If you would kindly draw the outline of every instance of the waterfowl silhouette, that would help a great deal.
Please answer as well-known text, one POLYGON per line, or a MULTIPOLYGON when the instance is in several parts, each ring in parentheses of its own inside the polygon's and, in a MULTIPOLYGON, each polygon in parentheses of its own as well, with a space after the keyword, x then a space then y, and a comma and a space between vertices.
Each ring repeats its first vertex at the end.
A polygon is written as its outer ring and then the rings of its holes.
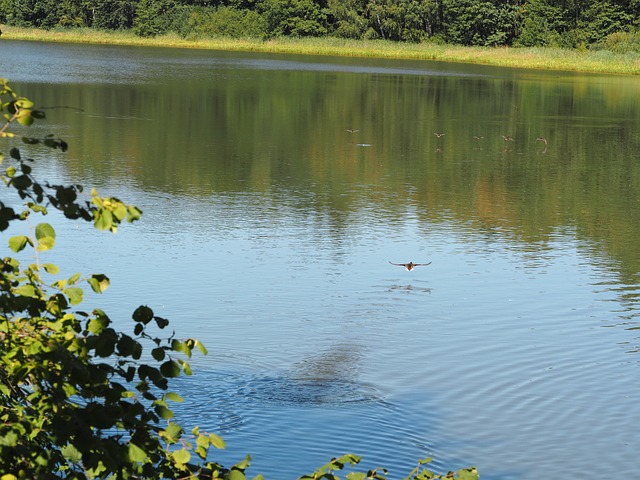
POLYGON ((420 266, 427 266, 431 264, 433 262, 431 262, 424 264, 417 264, 412 262, 406 263, 394 263, 389 261, 389 263, 396 266, 400 266, 404 267, 407 271, 412 271, 415 267, 420 266))
POLYGON ((445 133, 438 132, 434 132, 434 135, 438 138, 439 138, 445 135, 445 133))
POLYGON ((355 133, 360 131, 357 129, 346 129, 344 130, 350 133, 355 133))
POLYGON ((503 139, 506 141, 514 141, 514 138, 510 136, 508 136, 502 135, 503 139))
POLYGON ((544 137, 541 136, 536 139, 536 142, 541 141, 545 144, 546 147, 548 145, 548 143, 545 137, 544 137))
POLYGON ((475 134, 474 139, 479 140, 484 138, 485 137, 480 135, 476 135, 475 134))

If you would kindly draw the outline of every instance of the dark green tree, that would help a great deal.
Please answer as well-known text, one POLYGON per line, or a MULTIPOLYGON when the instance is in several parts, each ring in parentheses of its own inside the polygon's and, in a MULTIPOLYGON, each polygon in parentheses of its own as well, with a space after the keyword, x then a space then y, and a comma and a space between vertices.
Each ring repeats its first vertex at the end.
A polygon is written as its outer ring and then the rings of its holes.
POLYGON ((84 0, 61 0, 58 4, 56 12, 56 16, 58 19, 56 26, 69 27, 82 27, 89 26, 89 22, 84 8, 84 0))
POLYGON ((512 43, 518 32, 519 16, 519 5, 503 1, 495 3, 487 0, 443 0, 442 36, 446 42, 465 45, 507 45, 512 43))
POLYGON ((184 19, 176 29, 182 37, 191 39, 224 37, 235 38, 261 38, 267 35, 266 23, 261 15, 253 10, 235 8, 230 6, 222 6, 214 8, 194 7, 186 7, 184 19))
POLYGON ((308 36, 324 36, 328 33, 327 26, 327 9, 315 0, 262 0, 258 6, 259 11, 264 18, 269 35, 274 37, 283 36, 303 37, 308 36))
POLYGON ((57 14, 59 1, 54 0, 6 0, 3 4, 5 21, 10 25, 23 27, 52 28, 58 24, 59 18, 57 14))
POLYGON ((369 38, 377 38, 401 41, 419 42, 429 37, 434 33, 437 22, 437 3, 433 0, 373 0, 368 3, 366 11, 369 24, 369 29, 365 36, 369 38))
POLYGON ((550 4, 545 0, 530 0, 522 7, 522 24, 520 34, 515 42, 516 45, 529 47, 534 46, 559 46, 561 42, 561 33, 567 30, 568 25, 563 14, 563 10, 558 6, 550 4))
POLYGON ((177 11, 177 6, 174 0, 140 0, 137 5, 133 23, 133 30, 135 34, 144 37, 151 37, 167 33, 172 28, 177 11))
POLYGON ((343 38, 362 39, 368 27, 368 20, 366 17, 366 0, 328 0, 328 14, 332 28, 332 34, 343 38))
POLYGON ((135 4, 133 0, 94 0, 87 3, 86 8, 88 20, 91 26, 98 29, 113 30, 123 30, 132 28, 134 22, 135 12, 135 4))
POLYGON ((606 0, 596 0, 589 7, 582 12, 577 27, 585 32, 586 41, 590 44, 600 42, 613 33, 630 31, 633 19, 631 14, 626 12, 622 7, 606 0))

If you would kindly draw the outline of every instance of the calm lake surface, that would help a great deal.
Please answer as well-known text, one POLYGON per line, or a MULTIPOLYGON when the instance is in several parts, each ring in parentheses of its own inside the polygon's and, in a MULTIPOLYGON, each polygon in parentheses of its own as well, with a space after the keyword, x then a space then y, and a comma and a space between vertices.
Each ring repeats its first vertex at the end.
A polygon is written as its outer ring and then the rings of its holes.
POLYGON ((127 331, 132 310, 143 303, 170 320, 179 337, 195 336, 207 345, 210 355, 193 359, 194 375, 175 384, 187 401, 178 406, 180 421, 222 434, 229 446, 216 457, 228 465, 252 454, 251 472, 280 480, 295 479, 347 451, 363 455, 363 467, 387 466, 393 479, 403 478, 421 457, 433 456, 439 472, 477 464, 483 479, 600 478, 636 476, 640 443, 640 336, 638 320, 640 293, 640 86, 638 78, 513 70, 456 64, 16 42, 1 40, 0 76, 10 78, 16 91, 49 108, 42 133, 54 132, 71 144, 67 154, 33 151, 48 177, 91 185, 143 208, 144 220, 111 236, 55 218, 59 245, 49 255, 68 272, 106 272, 113 285, 103 297, 88 295, 84 309, 100 305, 127 331), (432 262, 409 272, 388 262, 432 262))

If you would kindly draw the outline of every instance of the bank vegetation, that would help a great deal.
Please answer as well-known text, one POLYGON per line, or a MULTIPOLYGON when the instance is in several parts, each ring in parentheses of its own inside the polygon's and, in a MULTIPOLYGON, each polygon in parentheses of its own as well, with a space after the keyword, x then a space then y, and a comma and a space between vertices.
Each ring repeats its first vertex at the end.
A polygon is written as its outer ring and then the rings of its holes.
POLYGON ((306 37, 301 38, 283 37, 268 39, 220 37, 216 38, 186 39, 174 33, 169 33, 152 37, 140 37, 129 31, 102 31, 89 28, 59 28, 47 30, 32 28, 2 26, 3 35, 0 40, 14 40, 165 47, 258 52, 381 58, 470 63, 496 66, 548 70, 639 75, 640 71, 640 53, 616 53, 606 50, 583 50, 554 47, 487 47, 452 45, 429 43, 410 43, 385 40, 358 40, 329 37, 324 38, 306 37))

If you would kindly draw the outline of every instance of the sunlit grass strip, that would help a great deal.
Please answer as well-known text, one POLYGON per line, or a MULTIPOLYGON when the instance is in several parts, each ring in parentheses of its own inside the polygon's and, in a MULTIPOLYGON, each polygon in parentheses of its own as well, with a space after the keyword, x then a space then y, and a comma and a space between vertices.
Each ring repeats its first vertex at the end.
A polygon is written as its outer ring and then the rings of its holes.
POLYGON ((616 54, 604 51, 583 51, 548 48, 466 47, 425 43, 421 44, 410 44, 385 41, 361 41, 332 38, 305 38, 301 39, 283 38, 263 41, 259 39, 232 39, 228 38, 193 40, 187 40, 175 35, 168 35, 152 38, 141 38, 130 32, 99 31, 90 29, 54 30, 25 29, 3 26, 1 39, 59 42, 149 46, 221 50, 344 56, 403 59, 430 60, 549 70, 639 75, 640 71, 640 54, 616 54))

